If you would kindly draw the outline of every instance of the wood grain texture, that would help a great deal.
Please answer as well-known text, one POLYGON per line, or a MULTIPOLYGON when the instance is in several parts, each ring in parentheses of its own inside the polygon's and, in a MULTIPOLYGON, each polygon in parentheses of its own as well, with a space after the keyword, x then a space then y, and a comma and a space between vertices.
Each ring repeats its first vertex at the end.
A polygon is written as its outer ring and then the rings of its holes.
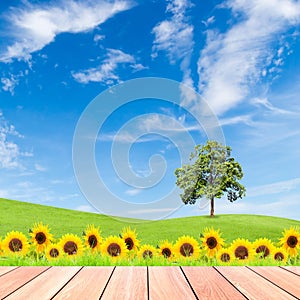
POLYGON ((249 270, 250 269, 267 279, 271 281, 278 286, 286 291, 299 298, 300 300, 300 276, 298 276, 286 270, 276 267, 263 267, 257 266, 259 267, 249 267, 249 270))
POLYGON ((0 267, 0 276, 1 276, 17 268, 18 267, 7 266, 3 266, 5 267, 0 267))
POLYGON ((184 299, 185 300, 196 299, 196 298, 188 283, 179 267, 148 267, 149 277, 149 300, 180 300, 184 299))
POLYGON ((300 266, 290 266, 286 267, 280 267, 291 272, 299 276, 300 276, 300 266))
POLYGON ((147 291, 147 267, 117 267, 114 271, 113 275, 108 284, 105 290, 101 299, 110 300, 120 299, 125 300, 129 300, 134 299, 143 300, 148 298, 147 291))
POLYGON ((289 294, 265 279, 245 267, 214 267, 224 276, 242 293, 248 298, 252 300, 286 300, 291 299, 295 300, 295 298, 289 294))
POLYGON ((212 267, 182 267, 183 271, 198 297, 200 299, 237 299, 246 299, 243 295, 212 267))
POLYGON ((19 267, 21 268, 16 268, 13 270, 5 274, 0 277, 0 297, 1 299, 11 293, 31 280, 49 268, 47 267, 19 267))
POLYGON ((53 299, 57 300, 68 299, 88 299, 90 300, 99 299, 105 287, 114 268, 114 267, 85 267, 80 270, 70 282, 61 290, 59 292, 53 299))
POLYGON ((42 300, 51 299, 82 267, 51 267, 43 273, 38 276, 16 291, 6 298, 12 300, 38 300, 36 299, 42 300))

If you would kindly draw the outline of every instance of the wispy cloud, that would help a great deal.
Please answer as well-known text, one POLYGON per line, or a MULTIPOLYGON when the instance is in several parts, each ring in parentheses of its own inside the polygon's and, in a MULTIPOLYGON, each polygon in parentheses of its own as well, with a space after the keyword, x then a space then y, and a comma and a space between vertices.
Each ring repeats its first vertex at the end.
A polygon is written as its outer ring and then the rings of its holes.
POLYGON ((300 187, 300 178, 294 178, 289 180, 277 182, 265 185, 249 188, 247 191, 247 196, 252 197, 267 195, 277 194, 279 193, 288 192, 295 189, 300 187))
POLYGON ((243 0, 230 0, 223 6, 230 9, 236 21, 227 32, 221 33, 216 30, 207 30, 207 40, 198 62, 199 86, 199 90, 210 105, 217 114, 222 114, 242 101, 250 94, 250 87, 255 85, 259 79, 268 75, 275 76, 276 70, 273 68, 279 68, 283 63, 283 53, 284 49, 281 44, 277 43, 278 51, 274 53, 273 48, 278 39, 278 36, 283 34, 290 28, 300 23, 300 3, 290 0, 283 1, 279 0, 270 1, 266 0, 245 1, 243 0))
POLYGON ((0 168, 10 169, 11 168, 21 168, 23 167, 20 161, 20 157, 28 156, 31 154, 24 152, 22 152, 17 144, 13 141, 13 137, 18 138, 23 138, 23 136, 17 131, 13 125, 9 124, 3 116, 0 110, 0 168))
POLYGON ((112 17, 119 12, 130 9, 133 5, 131 1, 120 0, 110 1, 106 0, 98 1, 85 1, 63 0, 54 5, 49 3, 35 4, 31 4, 28 2, 23 2, 23 7, 12 7, 8 13, 7 11, 8 31, 7 35, 12 43, 0 52, 0 61, 5 62, 9 62, 13 59, 26 60, 30 60, 32 53, 42 49, 47 45, 55 40, 56 36, 65 32, 76 33, 88 31, 103 23, 108 19, 112 17))
POLYGON ((76 81, 86 84, 90 82, 100 82, 104 83, 108 85, 120 82, 120 78, 116 71, 120 65, 128 64, 132 70, 136 71, 141 70, 144 68, 141 64, 137 64, 135 57, 120 50, 112 49, 108 49, 106 57, 100 66, 96 68, 91 68, 78 72, 73 72, 72 76, 73 76, 76 81))
MULTIPOLYGON (((188 0, 176 0, 174 1, 168 1, 166 12, 169 16, 166 20, 162 21, 153 28, 153 32, 155 36, 153 44, 153 50, 152 57, 154 58, 161 52, 165 52, 171 64, 174 64, 179 61, 180 63, 180 68, 183 73, 183 83, 192 88, 194 84, 191 74, 190 65, 194 44, 194 27, 190 22, 189 18, 187 15, 188 10, 193 6, 192 2, 188 0)), ((183 84, 181 93, 182 101, 189 102, 196 99, 195 98, 188 88, 187 90, 183 84)))
POLYGON ((6 91, 11 93, 11 95, 14 95, 14 91, 15 87, 18 83, 18 79, 13 75, 12 75, 8 78, 9 77, 5 77, 1 78, 2 88, 2 90, 6 91))
POLYGON ((47 168, 37 163, 34 165, 35 170, 42 172, 48 171, 47 170, 47 168))
POLYGON ((130 189, 126 191, 125 190, 125 194, 131 196, 135 196, 141 193, 142 191, 142 189, 130 189))

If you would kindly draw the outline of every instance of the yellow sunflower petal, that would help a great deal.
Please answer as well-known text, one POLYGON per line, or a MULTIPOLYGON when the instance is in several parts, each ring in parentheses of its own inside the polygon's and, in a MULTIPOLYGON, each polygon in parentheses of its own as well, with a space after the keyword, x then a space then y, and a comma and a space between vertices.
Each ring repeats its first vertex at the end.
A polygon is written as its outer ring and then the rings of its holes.
POLYGON ((69 256, 78 256, 83 254, 84 247, 83 246, 82 240, 76 235, 72 234, 64 234, 66 235, 62 236, 59 242, 60 247, 62 248, 63 252, 69 256))
POLYGON ((84 240, 84 242, 87 248, 89 248, 93 251, 100 251, 101 249, 101 245, 103 241, 103 240, 100 234, 100 230, 99 227, 95 227, 94 225, 88 225, 85 231, 84 240))
POLYGON ((201 237, 202 245, 206 251, 206 255, 211 258, 215 256, 218 251, 224 246, 224 240, 225 239, 221 238, 221 234, 219 233, 219 229, 217 230, 212 229, 214 228, 205 228, 203 235, 202 239, 201 237))
POLYGON ((228 264, 232 263, 235 259, 235 257, 233 253, 231 248, 222 248, 222 249, 218 251, 216 256, 217 260, 220 264, 228 264))
POLYGON ((63 251, 60 244, 52 244, 48 245, 45 251, 46 255, 46 257, 50 262, 50 260, 54 260, 59 258, 63 255, 63 251))
POLYGON ((230 248, 232 251, 234 255, 234 257, 240 260, 250 260, 254 258, 254 253, 253 246, 248 240, 239 238, 235 240, 234 240, 231 245, 230 248))
POLYGON ((6 234, 6 236, 2 243, 2 245, 3 249, 6 254, 15 254, 26 255, 29 249, 29 245, 28 241, 26 237, 23 233, 16 231, 12 231, 6 234))
POLYGON ((258 238, 253 244, 253 248, 255 252, 258 256, 260 258, 264 258, 269 257, 274 247, 272 241, 266 238, 258 238))
POLYGON ((123 239, 119 237, 115 236, 109 236, 103 243, 101 246, 101 253, 104 255, 109 256, 113 258, 121 258, 125 257, 128 251, 127 247, 123 239))
POLYGON ((53 239, 53 235, 50 232, 48 225, 44 225, 41 223, 37 223, 39 224, 35 224, 30 234, 32 244, 36 247, 36 251, 39 252, 43 252, 48 245, 50 244, 53 239))
POLYGON ((298 255, 298 249, 300 249, 300 234, 298 228, 292 227, 290 229, 286 229, 283 233, 283 237, 280 239, 280 243, 282 246, 288 253, 291 257, 294 257, 298 255))
POLYGON ((147 244, 143 245, 142 245, 138 253, 138 257, 145 259, 150 258, 151 258, 155 257, 157 253, 157 249, 151 245, 147 244))
POLYGON ((193 237, 187 236, 183 236, 179 238, 178 238, 177 242, 176 242, 174 247, 176 256, 183 258, 198 258, 200 253, 200 248, 198 243, 193 237))
POLYGON ((129 251, 132 250, 136 251, 139 248, 140 242, 137 238, 137 235, 135 230, 131 230, 131 228, 129 227, 125 228, 124 228, 121 235, 123 240, 125 241, 127 248, 129 251))
POLYGON ((288 253, 283 247, 279 248, 275 248, 275 247, 272 249, 271 256, 275 261, 279 261, 283 263, 284 265, 287 261, 288 257, 288 253))
POLYGON ((170 259, 174 257, 174 245, 168 241, 166 240, 164 241, 162 241, 159 245, 158 251, 159 255, 160 255, 168 259, 170 259))

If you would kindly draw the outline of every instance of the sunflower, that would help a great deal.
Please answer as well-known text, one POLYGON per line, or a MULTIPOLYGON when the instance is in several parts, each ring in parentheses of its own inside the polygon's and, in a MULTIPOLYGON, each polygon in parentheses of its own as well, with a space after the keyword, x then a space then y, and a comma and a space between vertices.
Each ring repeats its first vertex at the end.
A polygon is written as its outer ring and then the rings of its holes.
POLYGON ((198 257, 200 252, 200 248, 198 243, 193 237, 187 236, 183 236, 179 238, 178 239, 174 247, 174 252, 180 257, 187 258, 191 257, 192 258, 196 258, 198 257))
POLYGON ((300 234, 298 228, 291 227, 291 228, 287 230, 287 228, 283 233, 283 238, 280 239, 280 242, 283 247, 288 253, 291 257, 293 257, 297 256, 298 250, 300 247, 300 234))
POLYGON ((39 252, 43 252, 48 245, 50 244, 53 237, 49 230, 48 225, 44 225, 41 223, 37 224, 36 223, 31 231, 30 229, 30 233, 32 244, 36 247, 36 251, 39 252))
POLYGON ((122 238, 115 236, 109 236, 103 243, 101 246, 101 252, 105 255, 107 255, 114 258, 120 258, 125 257, 128 251, 126 244, 122 238))
POLYGON ((100 230, 98 226, 97 228, 93 225, 88 225, 85 231, 84 236, 85 245, 93 251, 98 250, 100 251, 101 247, 101 244, 103 241, 102 237, 100 235, 100 230))
POLYGON ((58 258, 62 255, 63 251, 60 245, 58 244, 52 244, 48 245, 45 251, 46 255, 46 258, 49 260, 53 260, 58 258))
POLYGON ((157 249, 151 245, 147 244, 143 245, 142 245, 138 253, 138 255, 139 257, 144 259, 151 258, 157 254, 157 249))
POLYGON ((252 244, 247 240, 238 238, 232 242, 231 247, 230 247, 233 252, 235 258, 239 259, 240 260, 250 259, 253 257, 254 253, 252 244))
POLYGON ((268 257, 271 253, 274 246, 270 240, 266 238, 259 238, 253 243, 253 247, 256 253, 258 254, 259 258, 264 258, 268 257))
POLYGON ((128 228, 124 228, 121 235, 122 239, 125 241, 127 248, 129 251, 132 250, 136 251, 138 249, 140 241, 137 239, 137 235, 135 231, 136 230, 131 230, 129 226, 128 228))
POLYGON ((283 248, 276 248, 274 247, 271 254, 272 258, 277 261, 280 261, 285 264, 286 263, 288 258, 288 254, 286 250, 282 247, 283 248))
POLYGON ((202 239, 201 237, 203 247, 206 251, 206 255, 211 258, 215 256, 217 252, 218 251, 222 248, 224 244, 224 240, 222 239, 218 229, 217 231, 212 228, 205 228, 203 235, 202 239))
POLYGON ((174 255, 174 245, 166 240, 162 242, 159 245, 158 251, 159 255, 160 255, 166 258, 171 259, 174 255))
POLYGON ((63 251, 65 253, 70 256, 73 255, 81 255, 83 252, 83 245, 82 241, 77 235, 71 234, 65 234, 65 235, 61 237, 59 244, 63 251))
POLYGON ((16 231, 11 231, 11 232, 7 234, 5 238, 2 242, 2 246, 3 250, 7 253, 17 253, 25 256, 29 248, 29 244, 27 239, 25 235, 23 233, 16 231))
POLYGON ((218 251, 216 257, 217 257, 217 261, 222 264, 230 264, 235 258, 231 248, 222 248, 222 249, 218 251))

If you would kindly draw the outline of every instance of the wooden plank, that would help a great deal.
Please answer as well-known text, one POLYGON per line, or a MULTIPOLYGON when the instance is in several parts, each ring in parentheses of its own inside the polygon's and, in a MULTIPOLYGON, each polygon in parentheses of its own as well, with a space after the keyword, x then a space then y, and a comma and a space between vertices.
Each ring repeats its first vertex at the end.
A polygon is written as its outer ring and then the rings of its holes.
POLYGON ((71 267, 52 267, 25 285, 21 288, 17 290, 6 298, 7 299, 19 300, 30 299, 44 299, 42 300, 50 299, 82 268, 83 267, 71 267))
POLYGON ((0 267, 0 276, 1 276, 17 268, 18 267, 8 266, 2 266, 4 267, 0 267))
POLYGON ((147 291, 147 267, 116 267, 110 280, 101 298, 107 300, 113 300, 118 299, 127 300, 136 299, 143 300, 148 298, 147 291))
POLYGON ((288 266, 286 267, 281 267, 281 268, 289 271, 295 274, 300 276, 300 266, 288 266))
POLYGON ((278 286, 286 291, 299 298, 300 298, 300 277, 286 270, 276 267, 266 267, 258 266, 256 267, 250 267, 248 268, 252 270, 267 279, 271 281, 278 286))
POLYGON ((53 299, 57 300, 68 299, 87 299, 91 300, 95 299, 99 299, 105 287, 114 268, 115 267, 85 267, 79 271, 76 275, 53 299))
POLYGON ((237 299, 246 299, 243 295, 212 267, 182 267, 183 271, 185 274, 189 282, 193 288, 199 299, 237 299))
POLYGON ((0 277, 0 297, 1 299, 11 293, 31 280, 49 268, 50 267, 19 267, 21 268, 16 268, 13 270, 5 274, 0 277))
POLYGON ((148 267, 149 277, 149 299, 154 300, 176 300, 180 300, 184 299, 187 300, 192 299, 196 299, 194 294, 179 267, 148 267))
POLYGON ((274 300, 272 299, 281 300, 286 300, 291 299, 295 300, 295 298, 289 294, 252 271, 244 267, 228 267, 220 266, 215 268, 224 276, 243 294, 248 298, 252 300, 268 300, 266 299, 274 300))

